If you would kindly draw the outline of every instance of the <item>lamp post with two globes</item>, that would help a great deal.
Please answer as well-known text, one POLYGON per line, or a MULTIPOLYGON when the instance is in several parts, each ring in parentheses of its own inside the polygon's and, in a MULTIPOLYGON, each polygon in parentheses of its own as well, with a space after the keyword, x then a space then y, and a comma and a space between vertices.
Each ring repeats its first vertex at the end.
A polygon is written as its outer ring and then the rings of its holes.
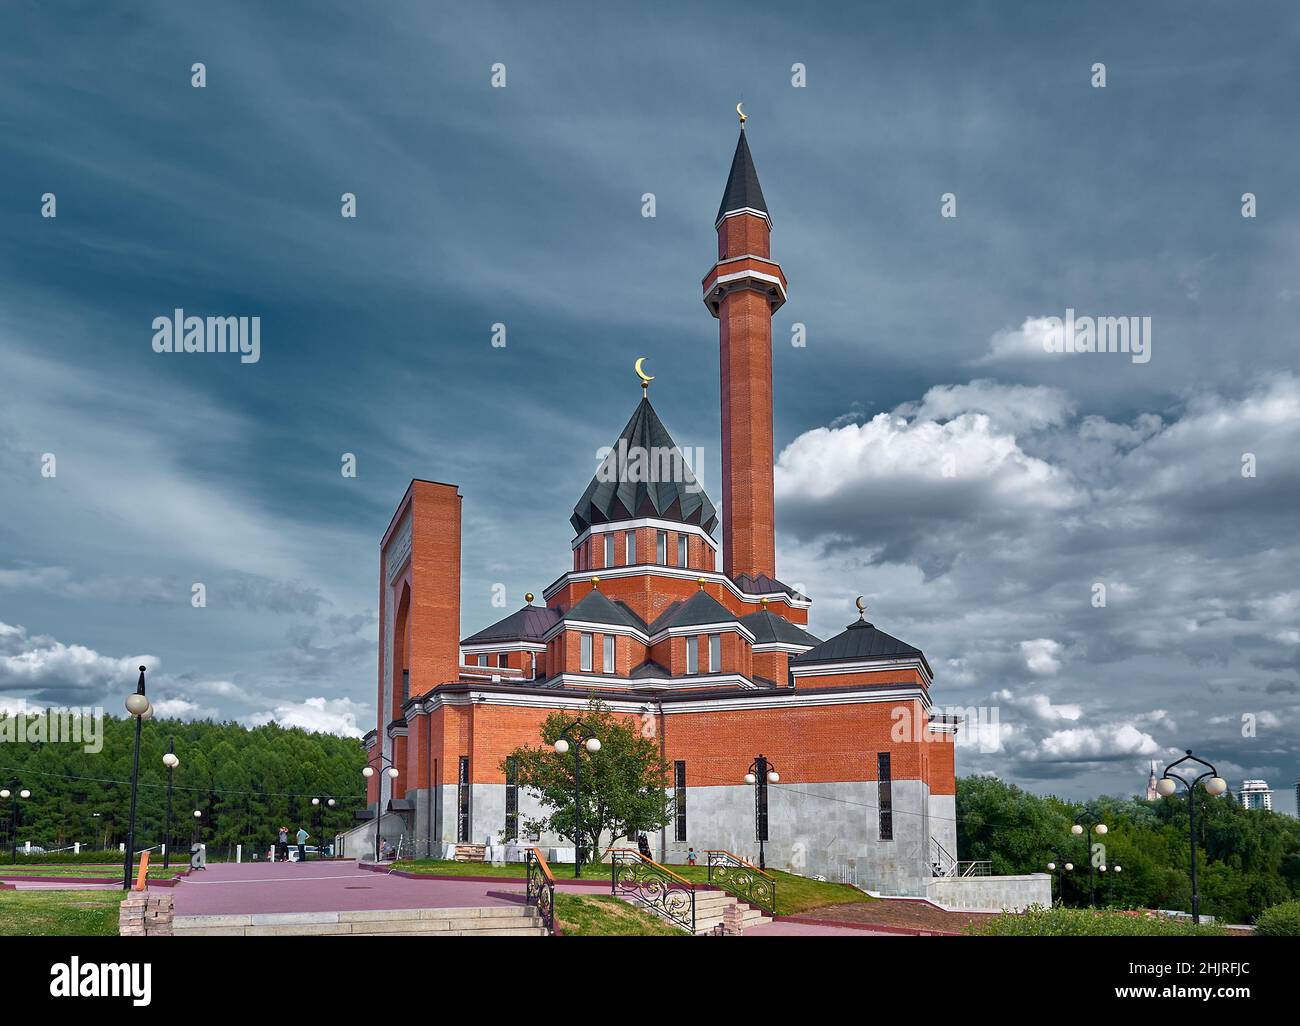
POLYGON ((766 788, 769 783, 774 784, 779 782, 781 776, 763 754, 759 754, 744 777, 745 783, 755 787, 755 818, 756 838, 760 845, 759 860, 759 870, 765 870, 765 843, 768 838, 768 813, 766 797, 766 788))
MULTIPOLYGON (((381 856, 381 843, 380 828, 382 816, 382 779, 377 783, 377 795, 375 816, 376 822, 375 847, 375 863, 379 864, 381 856)), ((390 758, 380 753, 377 757, 381 766, 385 762, 389 763, 388 768, 383 771, 391 780, 396 780, 401 774, 390 758)), ((368 780, 376 774, 375 766, 367 765, 362 770, 362 775, 368 780)))
POLYGON ((1074 867, 1073 863, 1067 861, 1060 865, 1058 874, 1058 864, 1054 859, 1046 864, 1049 874, 1058 875, 1059 879, 1057 886, 1057 892, 1062 903, 1064 899, 1064 887, 1065 873, 1073 871, 1074 867))
POLYGON ((1200 924, 1197 877, 1196 839, 1195 828, 1195 786, 1203 783, 1204 790, 1212 796, 1222 795, 1227 789, 1227 782, 1217 774, 1217 770, 1211 763, 1193 756, 1192 750, 1186 750, 1185 756, 1166 766, 1161 777, 1156 784, 1156 791, 1163 797, 1170 797, 1176 793, 1178 783, 1182 784, 1188 791, 1189 832, 1191 851, 1191 905, 1193 924, 1200 924), (1185 763, 1194 763, 1207 769, 1191 780, 1179 774, 1173 774, 1169 771, 1185 763))
POLYGON ((591 727, 582 720, 574 720, 563 728, 553 746, 555 752, 560 755, 564 755, 572 749, 574 754, 574 836, 575 846, 574 879, 580 878, 582 859, 581 790, 580 784, 581 748, 593 755, 601 749, 601 743, 591 727))
POLYGON ((11 862, 16 864, 16 856, 19 816, 19 798, 25 800, 31 798, 31 791, 25 788, 20 788, 17 779, 10 781, 9 786, 0 790, 0 799, 8 799, 12 796, 11 819, 10 829, 11 833, 11 862))
POLYGON ((318 797, 310 799, 315 813, 315 821, 313 825, 317 825, 318 833, 318 854, 323 858, 325 854, 323 845, 324 837, 323 833, 325 812, 326 807, 331 808, 335 807, 337 801, 332 797, 326 796, 318 797))
POLYGON ((145 666, 141 664, 136 690, 126 698, 125 705, 128 712, 135 720, 133 764, 131 783, 131 794, 127 842, 124 853, 123 880, 123 890, 129 890, 131 885, 130 879, 134 853, 135 829, 138 795, 138 781, 142 723, 144 719, 152 717, 152 707, 146 695, 145 666))

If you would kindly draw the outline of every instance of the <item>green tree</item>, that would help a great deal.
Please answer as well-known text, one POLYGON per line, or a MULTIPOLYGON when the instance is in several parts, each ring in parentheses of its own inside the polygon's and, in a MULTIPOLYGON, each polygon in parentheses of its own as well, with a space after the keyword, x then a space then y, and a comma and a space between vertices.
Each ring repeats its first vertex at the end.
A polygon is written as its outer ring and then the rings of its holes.
POLYGON ((517 748, 500 766, 505 772, 508 759, 515 760, 518 783, 534 794, 546 813, 539 819, 526 822, 531 831, 546 830, 574 841, 584 852, 584 860, 595 860, 600 856, 602 836, 618 837, 653 831, 667 823, 673 814, 673 802, 668 791, 669 768, 653 739, 643 738, 631 720, 615 715, 594 696, 581 719, 601 742, 600 751, 590 754, 582 744, 575 747, 581 763, 581 837, 575 840, 574 749, 562 755, 552 748, 564 729, 576 718, 571 713, 557 712, 548 716, 540 729, 541 746, 517 748))

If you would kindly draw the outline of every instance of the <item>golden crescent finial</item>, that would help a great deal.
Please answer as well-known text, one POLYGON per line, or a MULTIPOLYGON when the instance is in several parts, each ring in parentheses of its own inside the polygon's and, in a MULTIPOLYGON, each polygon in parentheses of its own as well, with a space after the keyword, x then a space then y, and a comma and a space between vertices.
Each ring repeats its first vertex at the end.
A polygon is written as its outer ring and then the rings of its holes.
POLYGON ((647 358, 643 356, 638 358, 635 362, 634 367, 635 372, 640 380, 642 389, 648 392, 648 385, 651 380, 654 380, 654 376, 648 375, 643 371, 643 364, 647 358))
POLYGON ((860 594, 855 601, 855 605, 859 612, 859 620, 865 620, 865 609, 864 598, 860 594))
POLYGON ((736 108, 736 112, 739 118, 739 121, 743 129, 744 122, 749 118, 741 109, 743 101, 737 103, 736 108))

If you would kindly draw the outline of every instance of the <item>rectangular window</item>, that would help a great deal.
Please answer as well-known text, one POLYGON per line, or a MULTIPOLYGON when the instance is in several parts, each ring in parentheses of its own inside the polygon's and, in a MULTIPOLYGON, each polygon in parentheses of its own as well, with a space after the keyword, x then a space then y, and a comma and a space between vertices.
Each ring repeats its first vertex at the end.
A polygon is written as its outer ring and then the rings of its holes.
POLYGON ((509 755, 506 760, 505 811, 505 837, 507 841, 518 839, 519 834, 517 757, 509 755))
POLYGON ((716 673, 722 669, 722 634, 709 634, 709 673, 716 673))
POLYGON ((404 669, 402 675, 402 698, 404 704, 410 697, 410 673, 409 669, 404 669))
POLYGON ((604 539, 604 563, 606 567, 612 567, 615 563, 615 536, 611 533, 607 533, 604 539))
POLYGON ((675 839, 678 843, 687 841, 686 798, 686 761, 679 760, 674 763, 674 800, 675 822, 675 839))
POLYGON ((678 561, 677 565, 684 567, 688 566, 688 539, 684 534, 678 534, 678 561))
POLYGON ((605 673, 610 674, 615 673, 615 636, 607 634, 603 636, 603 668, 605 673))
POLYGON ((591 671, 593 658, 593 636, 588 633, 581 634, 580 649, 580 670, 585 671, 591 671))
POLYGON ((667 565, 667 533, 660 530, 657 535, 656 562, 660 565, 667 565))
POLYGON ((694 674, 698 672, 698 646, 699 640, 697 636, 686 637, 686 674, 694 674))
POLYGON ((462 756, 459 761, 458 782, 458 808, 457 839, 458 843, 469 843, 471 836, 471 802, 470 761, 468 756, 462 756))
POLYGON ((485 654, 480 654, 475 657, 475 665, 484 667, 488 665, 488 656, 485 654))
POLYGON ((634 565, 637 560, 637 555, 636 536, 635 531, 629 531, 626 533, 625 550, 625 560, 627 565, 634 565))
POLYGON ((879 826, 879 840, 892 840, 892 791, 891 758, 888 752, 878 753, 877 766, 878 788, 879 826))
POLYGON ((501 652, 503 653, 498 653, 498 667, 508 667, 508 653, 501 652))

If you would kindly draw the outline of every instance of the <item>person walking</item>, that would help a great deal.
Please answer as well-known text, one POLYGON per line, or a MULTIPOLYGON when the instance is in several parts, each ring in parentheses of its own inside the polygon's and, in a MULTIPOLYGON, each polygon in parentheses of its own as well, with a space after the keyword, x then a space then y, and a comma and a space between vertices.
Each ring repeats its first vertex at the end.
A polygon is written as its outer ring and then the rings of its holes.
POLYGON ((296 838, 298 850, 298 862, 305 863, 307 859, 305 848, 305 842, 310 836, 308 832, 304 828, 300 827, 296 834, 296 838))
POLYGON ((288 851, 289 843, 288 826, 282 825, 279 829, 277 838, 276 849, 276 857, 282 861, 288 861, 288 851))

